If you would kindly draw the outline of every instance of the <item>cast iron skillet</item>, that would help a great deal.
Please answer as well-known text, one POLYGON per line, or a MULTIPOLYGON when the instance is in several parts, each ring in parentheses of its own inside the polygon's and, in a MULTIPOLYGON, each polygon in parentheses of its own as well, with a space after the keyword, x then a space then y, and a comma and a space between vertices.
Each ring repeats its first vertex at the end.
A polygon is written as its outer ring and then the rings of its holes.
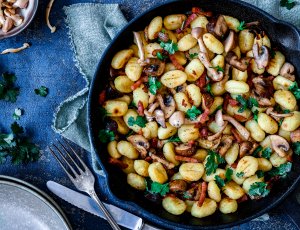
POLYGON ((263 11, 251 5, 235 0, 203 0, 199 1, 189 0, 180 1, 176 0, 152 8, 133 20, 119 33, 106 50, 99 63, 91 88, 89 95, 88 112, 88 118, 89 132, 92 145, 99 159, 100 164, 107 176, 107 186, 111 197, 108 198, 111 203, 135 214, 154 224, 164 228, 173 229, 202 229, 223 228, 237 225, 250 220, 267 212, 288 196, 296 186, 300 179, 300 162, 299 157, 294 156, 293 169, 285 179, 274 185, 269 196, 258 201, 248 201, 240 204, 237 212, 227 215, 222 214, 218 212, 211 216, 201 219, 194 218, 189 214, 178 216, 171 215, 164 210, 160 204, 153 203, 144 198, 143 194, 132 189, 126 182, 126 178, 125 174, 107 163, 108 155, 105 145, 101 144, 98 139, 98 135, 99 129, 104 128, 98 113, 98 95, 105 88, 109 74, 110 64, 114 54, 120 50, 128 47, 133 41, 133 36, 132 31, 143 30, 156 15, 164 16, 176 13, 184 13, 191 10, 192 6, 197 6, 215 13, 230 15, 246 22, 259 20, 267 33, 271 39, 273 47, 276 46, 283 52, 286 57, 287 61, 291 62, 296 68, 297 76, 300 76, 300 59, 300 32, 293 26, 285 22, 280 21, 263 11))

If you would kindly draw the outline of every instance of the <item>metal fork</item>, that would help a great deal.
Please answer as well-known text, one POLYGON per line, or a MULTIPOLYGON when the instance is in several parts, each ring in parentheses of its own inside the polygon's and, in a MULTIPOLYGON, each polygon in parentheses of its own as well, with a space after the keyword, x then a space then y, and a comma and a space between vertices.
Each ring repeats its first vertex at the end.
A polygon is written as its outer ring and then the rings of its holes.
POLYGON ((76 152, 74 150, 67 141, 64 141, 68 147, 70 150, 58 140, 57 141, 61 147, 61 148, 54 144, 48 147, 52 154, 56 159, 68 176, 77 189, 83 192, 85 192, 97 203, 101 210, 105 215, 109 223, 114 230, 120 230, 120 228, 112 216, 100 200, 96 194, 94 187, 95 179, 92 173, 76 152), (83 167, 79 167, 79 166, 72 157, 69 150, 74 154, 82 166, 83 167), (68 166, 72 173, 70 173, 64 165, 63 162, 68 166), (67 158, 68 157, 75 167, 71 166, 67 158), (60 156, 60 158, 55 154, 54 148, 60 156))

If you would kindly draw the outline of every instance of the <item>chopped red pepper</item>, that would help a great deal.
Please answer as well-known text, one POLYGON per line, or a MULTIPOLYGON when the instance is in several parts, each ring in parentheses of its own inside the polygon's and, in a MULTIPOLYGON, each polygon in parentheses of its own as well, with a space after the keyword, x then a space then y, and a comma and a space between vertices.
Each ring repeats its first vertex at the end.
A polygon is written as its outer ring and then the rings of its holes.
POLYGON ((196 84, 202 91, 205 87, 207 83, 206 78, 206 69, 201 76, 197 79, 196 84))
POLYGON ((201 207, 203 204, 205 200, 207 188, 207 184, 206 182, 202 182, 201 187, 201 194, 198 202, 198 206, 201 207))
POLYGON ((213 15, 211 11, 206 11, 208 12, 202 11, 204 10, 198 7, 193 7, 192 9, 192 13, 194 13, 208 17, 212 17, 212 15, 213 15))
POLYGON ((207 121, 209 120, 209 109, 205 109, 204 114, 203 112, 200 116, 200 123, 203 124, 207 121))
POLYGON ((196 19, 198 16, 196 13, 192 13, 186 20, 182 29, 180 29, 180 28, 176 30, 176 33, 181 33, 190 25, 192 21, 196 19))
POLYGON ((140 116, 144 116, 144 107, 142 102, 140 101, 138 101, 137 110, 138 108, 138 113, 140 116))
POLYGON ((102 105, 103 105, 106 99, 106 92, 104 89, 99 95, 99 104, 102 105))
POLYGON ((176 68, 176 69, 184 71, 184 67, 178 62, 175 55, 174 54, 170 54, 169 57, 173 64, 176 68))

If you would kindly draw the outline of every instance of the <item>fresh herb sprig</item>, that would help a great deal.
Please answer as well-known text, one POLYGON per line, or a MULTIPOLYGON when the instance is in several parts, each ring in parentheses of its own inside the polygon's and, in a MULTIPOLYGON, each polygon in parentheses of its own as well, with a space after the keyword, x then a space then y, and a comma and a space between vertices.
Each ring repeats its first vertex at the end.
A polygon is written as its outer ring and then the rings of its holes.
POLYGON ((263 150, 261 155, 263 158, 270 159, 272 153, 272 149, 269 147, 268 147, 263 150))
POLYGON ((176 136, 174 136, 170 137, 167 141, 168 142, 181 142, 180 138, 176 136))
POLYGON ((296 4, 296 2, 291 0, 280 0, 280 5, 281 7, 285 7, 289 10, 291 10, 296 4))
POLYGON ((296 155, 300 155, 300 142, 294 142, 296 143, 292 143, 292 148, 293 150, 296 155))
POLYGON ((157 182, 153 182, 152 180, 148 179, 146 181, 146 191, 152 194, 158 194, 162 196, 165 196, 169 191, 169 183, 161 184, 157 182))
POLYGON ((298 83, 297 82, 293 82, 288 89, 292 92, 297 100, 300 100, 300 90, 298 86, 298 83))
POLYGON ((153 77, 149 77, 148 79, 149 89, 150 93, 154 95, 156 95, 157 91, 161 88, 162 84, 161 86, 161 82, 159 82, 157 78, 153 77))
POLYGON ((254 98, 250 97, 248 100, 243 97, 240 95, 238 95, 236 99, 241 105, 241 106, 238 111, 240 113, 244 112, 248 107, 250 109, 255 106, 257 107, 259 106, 258 101, 254 98))
POLYGON ((186 117, 190 119, 191 120, 196 120, 199 114, 200 115, 202 113, 196 106, 192 106, 192 108, 187 110, 186 115, 186 117))
POLYGON ((2 76, 3 80, 0 81, 0 100, 4 100, 12 103, 16 102, 17 98, 19 94, 19 88, 15 87, 14 84, 16 80, 16 76, 13 74, 7 73, 3 73, 2 76))
POLYGON ((196 58, 197 56, 198 58, 198 53, 191 53, 193 54, 189 54, 189 57, 192 59, 196 58))
POLYGON ((267 184, 264 182, 256 182, 252 184, 251 185, 248 193, 252 198, 256 199, 267 196, 270 192, 269 188, 268 190, 267 188, 267 184))
POLYGON ((11 133, 8 134, 0 133, 0 163, 4 163, 8 157, 11 157, 11 162, 14 164, 21 164, 21 163, 25 164, 36 161, 39 159, 40 155, 40 151, 39 147, 30 141, 24 134, 24 129, 16 122, 14 122, 11 126, 11 133))
POLYGON ((218 72, 223 72, 224 74, 224 69, 218 65, 216 66, 209 67, 214 69, 218 72))
POLYGON ((139 116, 135 117, 137 118, 135 120, 134 117, 130 116, 132 117, 129 117, 128 121, 128 125, 131 126, 138 125, 138 126, 143 128, 147 126, 146 125, 147 121, 145 117, 139 116))
POLYGON ((178 46, 175 42, 174 44, 173 41, 169 40, 170 41, 166 42, 161 41, 160 44, 161 47, 170 54, 174 54, 177 50, 178 52, 178 46))
POLYGON ((108 142, 116 140, 115 139, 115 135, 113 131, 105 129, 101 129, 103 130, 100 130, 98 135, 100 142, 104 143, 108 143, 108 142))
POLYGON ((242 178, 244 176, 244 172, 239 172, 237 174, 236 172, 236 176, 239 178, 242 178))
POLYGON ((267 173, 272 177, 277 176, 286 177, 287 173, 291 171, 292 167, 292 163, 291 162, 287 162, 287 163, 282 164, 279 166, 274 168, 270 171, 267 173))
POLYGON ((241 31, 247 28, 245 22, 246 21, 241 21, 238 27, 237 28, 238 31, 241 31))
POLYGON ((211 174, 216 172, 216 168, 217 169, 219 164, 225 163, 225 161, 223 157, 222 157, 217 153, 211 150, 209 150, 208 153, 207 161, 205 165, 206 173, 206 175, 211 175, 211 174))

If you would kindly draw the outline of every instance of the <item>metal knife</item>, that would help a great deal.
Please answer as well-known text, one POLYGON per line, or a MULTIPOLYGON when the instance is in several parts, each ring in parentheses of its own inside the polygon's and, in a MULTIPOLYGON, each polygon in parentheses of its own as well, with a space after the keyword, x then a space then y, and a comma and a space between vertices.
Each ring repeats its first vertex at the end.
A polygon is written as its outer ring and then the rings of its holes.
MULTIPOLYGON (((104 219, 106 218, 95 202, 88 196, 82 194, 76 191, 70 189, 53 181, 48 181, 46 184, 49 190, 62 199, 75 206, 83 210, 100 217, 104 219)), ((115 206, 109 204, 103 203, 112 215, 118 224, 129 229, 136 230, 159 230, 159 229, 151 226, 144 223, 143 219, 130 213, 115 206)))

